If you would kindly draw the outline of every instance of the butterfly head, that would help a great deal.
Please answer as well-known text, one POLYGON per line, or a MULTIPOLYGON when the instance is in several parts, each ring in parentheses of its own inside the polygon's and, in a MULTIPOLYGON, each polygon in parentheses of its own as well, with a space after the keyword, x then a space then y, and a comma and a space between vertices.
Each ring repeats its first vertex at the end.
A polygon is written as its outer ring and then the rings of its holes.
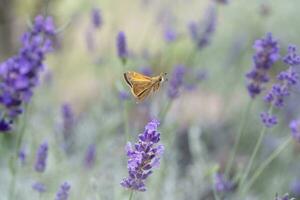
POLYGON ((168 73, 161 73, 159 77, 159 81, 161 82, 168 81, 167 76, 166 78, 167 74, 168 73))

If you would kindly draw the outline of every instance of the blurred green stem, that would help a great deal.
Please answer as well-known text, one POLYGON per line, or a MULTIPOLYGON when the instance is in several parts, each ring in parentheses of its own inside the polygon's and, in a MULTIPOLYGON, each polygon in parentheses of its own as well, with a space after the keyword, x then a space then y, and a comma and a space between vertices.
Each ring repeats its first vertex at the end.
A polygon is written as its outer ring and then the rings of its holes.
POLYGON ((26 112, 28 107, 28 104, 26 104, 24 108, 24 118, 19 126, 20 127, 18 132, 16 134, 17 138, 16 145, 16 152, 14 152, 10 159, 9 164, 12 177, 12 180, 10 184, 9 193, 9 200, 13 200, 14 199, 15 191, 16 180, 18 169, 17 162, 18 164, 18 156, 21 146, 25 131, 27 119, 28 112, 26 112))
POLYGON ((167 105, 165 106, 163 110, 159 115, 161 123, 162 125, 165 120, 167 114, 171 106, 173 101, 172 100, 168 100, 170 101, 167 101, 167 105))
POLYGON ((240 126, 239 131, 236 137, 237 137, 235 142, 234 145, 233 149, 231 153, 229 161, 225 170, 225 176, 228 176, 232 167, 233 162, 235 158, 240 141, 241 138, 243 134, 246 127, 250 111, 253 104, 253 100, 251 99, 248 104, 246 109, 242 117, 241 125, 240 126))
POLYGON ((128 119, 129 121, 128 114, 129 116, 128 106, 128 102, 124 102, 124 124, 126 140, 128 141, 130 140, 129 129, 129 123, 128 119))
MULTIPOLYGON (((257 154, 263 139, 266 132, 267 128, 264 124, 263 127, 261 131, 258 139, 255 146, 253 151, 249 162, 246 168, 244 175, 242 177, 240 182, 240 186, 243 186, 244 183, 249 174, 253 164, 253 162, 257 154)), ((273 106, 271 105, 268 111, 268 114, 269 112, 271 116, 273 111, 273 106)))
POLYGON ((129 200, 132 200, 133 199, 133 195, 134 191, 132 190, 131 190, 129 198, 129 200))
POLYGON ((45 2, 44 15, 47 16, 48 14, 48 9, 50 0, 45 0, 45 2))
POLYGON ((259 166, 251 178, 247 181, 247 185, 243 187, 241 193, 242 195, 246 193, 248 190, 253 184, 261 174, 275 158, 291 143, 292 139, 292 137, 288 137, 285 141, 285 142, 280 145, 263 163, 259 166))

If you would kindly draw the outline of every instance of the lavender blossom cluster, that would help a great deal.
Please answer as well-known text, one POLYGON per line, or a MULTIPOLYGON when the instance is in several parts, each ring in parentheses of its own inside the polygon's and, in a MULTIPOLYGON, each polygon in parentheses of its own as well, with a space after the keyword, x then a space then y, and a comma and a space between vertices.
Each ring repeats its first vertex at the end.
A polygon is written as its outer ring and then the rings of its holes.
POLYGON ((128 166, 127 164, 128 169, 129 177, 122 179, 121 185, 126 188, 133 190, 142 191, 146 191, 146 187, 145 182, 148 177, 153 173, 152 169, 159 166, 160 158, 164 150, 164 145, 158 144, 160 140, 160 134, 157 130, 159 123, 157 120, 153 120, 147 124, 143 133, 139 135, 139 141, 133 145, 129 141, 126 147, 126 151, 128 158, 128 166))
POLYGON ((52 37, 55 33, 55 26, 52 17, 37 16, 31 30, 23 34, 22 41, 22 46, 19 51, 18 54, 8 59, 0 64, 0 103, 3 108, 0 114, 1 117, 0 122, 0 132, 6 132, 11 131, 15 120, 23 111, 23 105, 29 102, 31 97, 33 94, 33 89, 39 84, 39 75, 44 67, 43 61, 44 62, 46 54, 52 49, 52 37))

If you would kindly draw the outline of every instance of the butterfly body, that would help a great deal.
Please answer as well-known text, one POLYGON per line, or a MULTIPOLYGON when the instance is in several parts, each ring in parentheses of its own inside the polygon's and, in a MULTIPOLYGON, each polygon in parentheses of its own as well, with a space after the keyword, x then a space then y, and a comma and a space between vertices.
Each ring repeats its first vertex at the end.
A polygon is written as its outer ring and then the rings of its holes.
POLYGON ((142 74, 135 72, 130 71, 125 73, 124 74, 124 78, 126 82, 131 89, 131 92, 135 98, 139 101, 143 100, 152 93, 156 91, 160 88, 161 83, 165 80, 165 77, 166 73, 161 73, 160 75, 152 77, 146 76, 142 74))

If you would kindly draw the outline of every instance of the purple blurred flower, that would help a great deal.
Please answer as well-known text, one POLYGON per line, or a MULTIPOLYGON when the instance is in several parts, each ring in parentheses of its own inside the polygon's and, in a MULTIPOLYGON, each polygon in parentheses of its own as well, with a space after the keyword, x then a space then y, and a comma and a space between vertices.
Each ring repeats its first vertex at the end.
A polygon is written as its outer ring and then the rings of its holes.
POLYGON ((91 15, 92 21, 93 24, 95 28, 100 28, 102 24, 102 19, 101 12, 99 8, 94 8, 92 11, 91 15))
POLYGON ((48 154, 48 144, 49 143, 45 142, 41 144, 38 149, 36 156, 35 169, 36 171, 41 173, 45 171, 46 166, 46 162, 48 154))
POLYGON ((22 162, 20 163, 24 165, 26 161, 26 153, 24 149, 21 149, 18 154, 19 160, 22 162))
POLYGON ((151 67, 147 66, 148 67, 141 67, 140 72, 145 75, 148 76, 152 76, 153 75, 153 71, 151 67))
POLYGON ((215 176, 215 188, 217 192, 228 192, 233 190, 234 185, 231 181, 227 180, 226 179, 224 174, 220 173, 216 173, 215 176))
POLYGON ((300 197, 300 180, 298 179, 297 179, 293 181, 290 186, 291 190, 291 191, 296 197, 300 197))
POLYGON ((300 142, 300 119, 296 120, 292 120, 289 125, 291 132, 293 138, 298 142, 300 142))
POLYGON ((32 189, 40 193, 42 193, 46 192, 46 187, 43 183, 39 182, 34 182, 36 183, 32 184, 32 189))
POLYGON ((265 38, 260 39, 256 41, 255 42, 254 46, 253 46, 255 50, 256 51, 254 56, 253 57, 254 64, 252 70, 246 74, 246 76, 249 80, 249 82, 247 86, 248 91, 251 97, 254 98, 261 93, 264 84, 269 81, 269 77, 268 73, 271 68, 275 62, 279 59, 280 56, 279 51, 279 46, 276 40, 273 39, 271 33, 268 33, 265 38))
POLYGON ((91 30, 87 30, 86 35, 85 33, 85 38, 87 49, 88 51, 93 52, 95 49, 95 42, 93 32, 91 30))
POLYGON ((121 62, 125 63, 128 55, 127 48, 126 37, 124 32, 120 31, 117 36, 117 51, 119 58, 123 61, 121 62))
POLYGON ((85 155, 85 162, 84 162, 86 167, 88 168, 92 168, 94 166, 96 157, 96 145, 92 144, 88 147, 88 148, 85 155))
POLYGON ((177 38, 177 34, 175 30, 171 27, 170 26, 166 26, 164 29, 164 40, 169 43, 172 42, 174 42, 177 38))
POLYGON ((71 187, 69 183, 66 182, 64 183, 60 186, 60 188, 57 193, 56 196, 55 200, 67 200, 69 196, 69 192, 71 187))
POLYGON ((23 103, 28 103, 33 93, 33 89, 38 85, 40 77, 39 76, 44 67, 43 63, 46 53, 52 50, 52 37, 55 33, 55 28, 52 17, 36 16, 32 29, 29 31, 24 33, 22 39, 22 46, 20 49, 18 54, 8 59, 2 63, 0 63, 0 103, 2 106, 3 110, 1 114, 0 127, 0 131, 6 132, 11 130, 15 118, 23 112, 23 103))
POLYGON ((130 98, 130 94, 126 91, 120 91, 119 94, 119 99, 123 101, 131 99, 130 98))
POLYGON ((160 156, 163 154, 164 148, 163 144, 158 145, 160 138, 160 134, 157 130, 159 123, 157 120, 152 120, 146 125, 143 133, 139 134, 139 138, 138 142, 133 145, 129 142, 126 146, 126 151, 128 158, 128 166, 127 164, 128 169, 129 177, 122 180, 121 185, 126 188, 139 191, 146 191, 145 181, 150 174, 152 174, 152 168, 160 166, 159 165, 160 156))
POLYGON ((268 128, 270 128, 277 124, 278 122, 277 117, 270 114, 271 113, 266 112, 262 112, 260 115, 262 123, 268 128))
POLYGON ((206 15, 206 20, 204 24, 199 24, 196 22, 190 22, 189 26, 188 26, 191 38, 195 43, 199 50, 207 46, 210 42, 212 36, 215 31, 216 21, 217 17, 216 16, 216 11, 214 7, 211 7, 207 10, 206 15))
POLYGON ((291 198, 290 199, 289 194, 285 194, 284 196, 280 197, 279 198, 278 194, 276 194, 275 200, 296 200, 293 198, 291 198))
POLYGON ((74 112, 72 106, 68 103, 64 103, 61 108, 61 113, 63 121, 63 135, 64 141, 67 141, 71 136, 74 130, 75 121, 75 117, 74 112))
POLYGON ((169 86, 167 92, 168 96, 170 99, 174 99, 174 98, 178 97, 179 90, 181 86, 183 83, 184 76, 186 72, 186 70, 185 66, 181 65, 179 65, 174 68, 174 69, 171 77, 169 82, 169 86))

